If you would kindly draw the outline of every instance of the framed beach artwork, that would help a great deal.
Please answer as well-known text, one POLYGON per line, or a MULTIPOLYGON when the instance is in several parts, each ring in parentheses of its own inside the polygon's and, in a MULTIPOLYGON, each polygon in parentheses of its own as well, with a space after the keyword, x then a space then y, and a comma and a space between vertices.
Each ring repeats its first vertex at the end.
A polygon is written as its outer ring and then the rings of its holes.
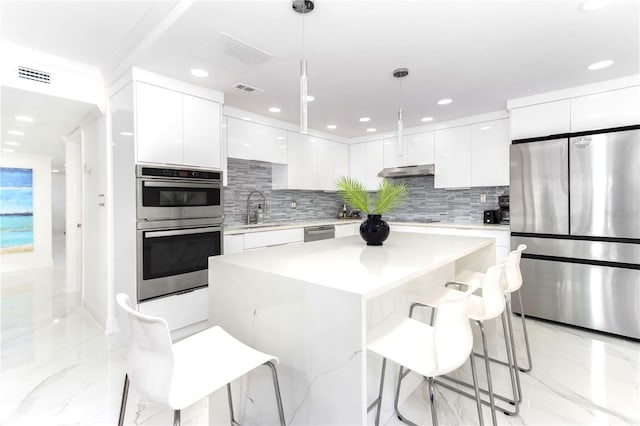
POLYGON ((0 167, 0 254, 4 255, 9 254, 33 251, 34 236, 33 231, 33 169, 0 167))

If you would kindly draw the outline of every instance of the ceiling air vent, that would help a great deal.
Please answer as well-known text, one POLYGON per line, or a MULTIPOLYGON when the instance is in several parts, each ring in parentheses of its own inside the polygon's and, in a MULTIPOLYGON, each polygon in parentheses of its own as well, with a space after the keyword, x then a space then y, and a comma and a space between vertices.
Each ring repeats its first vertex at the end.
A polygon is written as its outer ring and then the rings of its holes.
POLYGON ((29 68, 21 66, 19 66, 18 71, 18 77, 21 78, 35 81, 47 84, 51 84, 51 77, 50 73, 29 68))
POLYGON ((244 91, 242 92, 256 94, 263 93, 266 91, 262 89, 261 89, 248 85, 244 83, 235 83, 233 87, 237 90, 244 91))

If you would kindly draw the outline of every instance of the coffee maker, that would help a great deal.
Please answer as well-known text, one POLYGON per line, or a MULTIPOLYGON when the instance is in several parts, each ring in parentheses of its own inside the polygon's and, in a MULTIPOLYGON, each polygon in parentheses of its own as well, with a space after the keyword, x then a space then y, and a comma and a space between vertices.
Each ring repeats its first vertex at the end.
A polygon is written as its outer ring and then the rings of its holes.
POLYGON ((510 224, 509 199, 509 195, 503 195, 498 197, 499 207, 500 207, 496 212, 497 218, 499 223, 504 224, 510 224))

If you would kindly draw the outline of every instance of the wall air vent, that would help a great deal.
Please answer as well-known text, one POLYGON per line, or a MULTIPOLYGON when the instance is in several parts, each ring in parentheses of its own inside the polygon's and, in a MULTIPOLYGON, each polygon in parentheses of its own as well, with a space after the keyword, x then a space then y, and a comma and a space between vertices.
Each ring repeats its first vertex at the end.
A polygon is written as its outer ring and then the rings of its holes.
POLYGON ((237 90, 244 91, 242 92, 256 94, 265 93, 265 90, 261 89, 248 85, 244 83, 235 83, 233 87, 237 90))
POLYGON ((33 69, 22 66, 18 66, 18 77, 21 78, 35 81, 47 84, 51 84, 51 74, 47 72, 33 69))

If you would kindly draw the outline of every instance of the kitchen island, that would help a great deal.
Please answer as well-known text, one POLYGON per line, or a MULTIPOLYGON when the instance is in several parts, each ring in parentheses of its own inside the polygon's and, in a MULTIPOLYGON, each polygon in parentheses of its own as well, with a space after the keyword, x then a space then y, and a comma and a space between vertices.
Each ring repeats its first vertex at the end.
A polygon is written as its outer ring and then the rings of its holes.
MULTIPOLYGON (((382 247, 369 247, 357 236, 269 248, 248 252, 209 258, 210 325, 220 325, 237 338, 253 347, 280 357, 278 369, 287 425, 354 425, 371 423, 366 408, 377 392, 381 360, 366 351, 367 331, 391 314, 400 312, 406 315, 410 302, 440 285, 463 269, 483 270, 495 261, 495 240, 487 238, 399 233, 392 233, 382 247)), ((241 424, 272 424, 278 420, 268 368, 255 371, 233 385, 234 402, 241 424)), ((226 393, 223 389, 210 398, 210 424, 227 423, 226 393)), ((388 378, 382 420, 392 415, 392 390, 397 367, 391 364, 387 370, 388 378)), ((401 400, 419 383, 420 378, 409 376, 401 400)))

